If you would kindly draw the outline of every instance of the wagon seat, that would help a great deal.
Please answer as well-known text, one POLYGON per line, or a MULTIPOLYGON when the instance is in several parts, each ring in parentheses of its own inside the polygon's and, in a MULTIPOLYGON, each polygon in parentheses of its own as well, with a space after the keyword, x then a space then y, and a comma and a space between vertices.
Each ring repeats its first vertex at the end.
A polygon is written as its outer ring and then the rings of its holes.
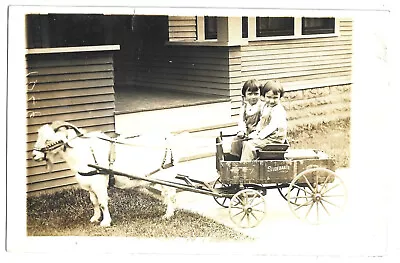
POLYGON ((289 144, 287 140, 282 144, 269 144, 265 147, 257 151, 258 160, 295 160, 316 159, 328 159, 329 157, 327 154, 320 150, 312 149, 289 149, 289 144))
POLYGON ((285 158, 285 154, 286 154, 289 147, 289 144, 287 140, 282 144, 269 144, 262 148, 257 151, 257 159, 262 160, 284 160, 285 158))

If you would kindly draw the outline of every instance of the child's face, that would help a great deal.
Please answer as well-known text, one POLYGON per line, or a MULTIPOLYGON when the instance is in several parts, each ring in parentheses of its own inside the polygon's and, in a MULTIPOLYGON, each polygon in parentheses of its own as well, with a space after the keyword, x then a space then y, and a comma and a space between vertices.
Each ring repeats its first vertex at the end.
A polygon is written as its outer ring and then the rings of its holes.
POLYGON ((257 103, 260 98, 260 91, 258 90, 254 91, 246 90, 245 96, 245 100, 251 105, 255 105, 257 103))
POLYGON ((265 95, 265 100, 268 105, 273 106, 274 106, 278 104, 280 100, 280 96, 279 94, 277 95, 273 93, 273 91, 269 90, 271 91, 268 91, 265 95))

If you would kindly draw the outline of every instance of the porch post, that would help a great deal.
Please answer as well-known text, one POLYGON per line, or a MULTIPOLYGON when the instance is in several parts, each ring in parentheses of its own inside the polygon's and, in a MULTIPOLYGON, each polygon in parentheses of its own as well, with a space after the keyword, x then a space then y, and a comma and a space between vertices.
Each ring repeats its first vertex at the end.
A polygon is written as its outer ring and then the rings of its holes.
POLYGON ((218 42, 235 43, 240 43, 242 40, 242 21, 241 17, 218 17, 217 20, 217 29, 218 35, 217 33, 218 42))

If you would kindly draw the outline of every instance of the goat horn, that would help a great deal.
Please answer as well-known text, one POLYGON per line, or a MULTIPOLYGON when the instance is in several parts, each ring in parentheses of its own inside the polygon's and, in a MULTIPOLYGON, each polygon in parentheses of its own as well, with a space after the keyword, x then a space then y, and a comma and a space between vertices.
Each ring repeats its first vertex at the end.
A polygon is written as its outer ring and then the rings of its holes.
POLYGON ((79 129, 79 128, 74 125, 67 122, 55 121, 57 122, 53 122, 51 125, 56 133, 60 128, 64 127, 67 128, 71 128, 75 131, 77 135, 81 135, 82 133, 79 129))

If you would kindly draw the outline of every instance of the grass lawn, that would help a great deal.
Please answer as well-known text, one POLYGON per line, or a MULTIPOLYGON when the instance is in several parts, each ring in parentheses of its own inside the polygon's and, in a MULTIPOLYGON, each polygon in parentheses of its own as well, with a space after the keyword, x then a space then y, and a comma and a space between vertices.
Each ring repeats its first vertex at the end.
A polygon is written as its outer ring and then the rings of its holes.
MULTIPOLYGON (((168 220, 161 219, 166 207, 158 200, 135 190, 122 190, 110 188, 109 192, 110 200, 110 210, 113 220, 113 225, 108 228, 103 228, 98 225, 89 222, 93 209, 86 191, 78 189, 70 189, 51 194, 27 197, 27 235, 32 236, 128 236, 148 238, 172 238, 179 237, 191 239, 201 237, 218 240, 249 240, 250 238, 212 220, 191 212, 178 210, 174 216, 168 220)), ((338 167, 348 167, 350 155, 350 119, 310 126, 305 125, 289 133, 291 148, 306 148, 319 149, 324 151, 336 159, 338 167)))
POLYGON ((289 132, 288 136, 290 139, 290 147, 293 148, 301 149, 305 148, 318 149, 323 151, 335 159, 337 167, 348 167, 350 160, 350 119, 339 120, 339 121, 309 126, 310 125, 305 125, 298 127, 293 131, 289 132))
POLYGON ((80 189, 70 189, 51 194, 29 197, 27 201, 27 236, 114 236, 148 238, 154 237, 161 238, 171 238, 182 237, 191 239, 201 237, 218 240, 246 240, 248 237, 212 220, 191 212, 181 210, 177 210, 174 216, 167 220, 162 219, 166 207, 157 199, 136 190, 123 190, 115 188, 109 188, 109 195, 110 199, 109 204, 110 213, 113 219, 112 226, 107 228, 100 227, 98 223, 89 223, 93 211, 88 192, 80 189))

